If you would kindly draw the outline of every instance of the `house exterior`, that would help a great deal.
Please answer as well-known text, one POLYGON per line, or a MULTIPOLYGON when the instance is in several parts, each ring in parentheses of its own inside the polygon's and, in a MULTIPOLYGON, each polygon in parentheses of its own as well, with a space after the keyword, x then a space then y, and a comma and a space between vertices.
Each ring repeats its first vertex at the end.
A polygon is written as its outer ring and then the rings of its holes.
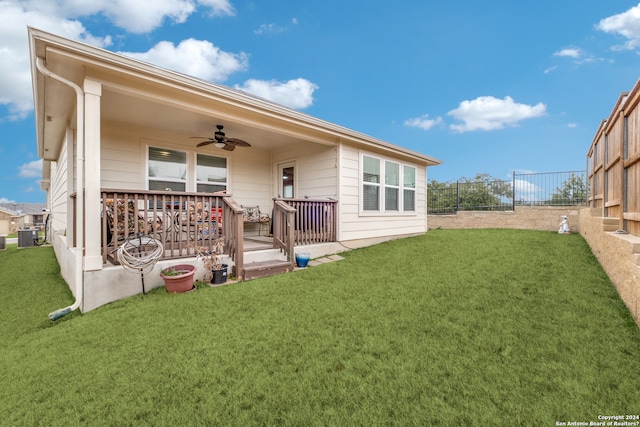
MULTIPOLYGON (((275 253, 288 262, 303 247, 313 258, 391 239, 422 234, 427 231, 426 198, 427 167, 442 163, 437 159, 374 138, 221 85, 206 82, 32 28, 28 28, 34 95, 38 155, 44 160, 42 186, 47 192, 47 204, 52 216, 50 237, 64 277, 77 299, 75 306, 85 312, 108 302, 141 292, 140 277, 123 269, 114 255, 119 246, 141 232, 163 242, 165 251, 154 267, 156 272, 180 258, 195 265, 193 246, 210 244, 209 235, 224 237, 226 258, 240 280, 251 278, 250 268, 275 253), (270 246, 269 250, 249 251, 248 236, 270 246), (216 132, 223 132, 226 139, 246 141, 251 146, 231 145, 215 139, 216 132), (260 216, 246 215, 251 206, 260 216)), ((145 273, 147 288, 163 284, 157 274, 145 273)))
POLYGON ((15 219, 16 217, 16 213, 9 209, 0 206, 0 236, 6 235, 10 233, 15 233, 17 229, 17 224, 15 219))
POLYGON ((45 209, 47 205, 35 203, 11 203, 11 206, 0 206, 0 235, 15 234, 21 229, 40 229, 44 227, 46 216, 45 209))

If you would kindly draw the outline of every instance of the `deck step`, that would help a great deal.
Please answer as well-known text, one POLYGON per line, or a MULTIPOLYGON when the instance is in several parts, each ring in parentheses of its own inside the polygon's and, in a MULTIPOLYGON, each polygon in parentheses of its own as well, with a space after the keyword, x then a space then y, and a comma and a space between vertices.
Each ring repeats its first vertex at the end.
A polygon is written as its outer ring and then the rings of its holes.
POLYGON ((244 280, 250 280, 263 277, 266 277, 291 271, 293 270, 292 262, 280 260, 268 260, 266 261, 253 262, 245 264, 244 269, 244 280))

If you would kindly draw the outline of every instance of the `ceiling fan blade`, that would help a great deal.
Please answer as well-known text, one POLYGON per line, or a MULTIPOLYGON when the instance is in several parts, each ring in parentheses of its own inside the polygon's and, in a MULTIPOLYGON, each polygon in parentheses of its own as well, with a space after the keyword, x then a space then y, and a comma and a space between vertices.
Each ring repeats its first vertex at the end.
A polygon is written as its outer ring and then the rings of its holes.
POLYGON ((242 140, 235 138, 226 138, 226 142, 229 142, 234 145, 242 147, 249 147, 252 146, 248 143, 242 140))
POLYGON ((222 147, 223 150, 230 151, 234 151, 235 149, 235 145, 231 144, 225 143, 224 147, 222 147))
POLYGON ((201 147, 211 144, 215 142, 214 140, 207 140, 209 141, 204 141, 198 144, 197 143, 197 147, 201 147))

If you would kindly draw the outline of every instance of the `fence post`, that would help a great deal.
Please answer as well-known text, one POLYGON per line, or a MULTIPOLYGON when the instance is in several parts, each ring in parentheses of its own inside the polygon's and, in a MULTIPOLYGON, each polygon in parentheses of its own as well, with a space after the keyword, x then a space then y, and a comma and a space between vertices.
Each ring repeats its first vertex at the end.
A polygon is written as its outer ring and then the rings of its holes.
POLYGON ((457 213, 459 210, 459 180, 457 180, 456 183, 456 201, 455 212, 457 213))
POLYGON ((515 179, 516 175, 515 171, 514 170, 512 173, 513 174, 512 183, 512 211, 516 212, 515 211, 516 195, 515 179))

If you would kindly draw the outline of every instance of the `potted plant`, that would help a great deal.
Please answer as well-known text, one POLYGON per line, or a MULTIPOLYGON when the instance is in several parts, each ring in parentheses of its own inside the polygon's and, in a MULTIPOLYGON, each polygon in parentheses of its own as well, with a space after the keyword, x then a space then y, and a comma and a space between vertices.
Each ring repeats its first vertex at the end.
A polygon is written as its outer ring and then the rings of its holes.
MULTIPOLYGON (((196 247, 197 256, 202 262, 207 272, 211 272, 210 284, 222 284, 226 282, 227 278, 227 264, 223 264, 220 258, 224 251, 224 241, 223 237, 219 237, 214 240, 211 250, 205 247, 196 247)), ((209 280, 209 273, 208 273, 204 280, 209 280)))
POLYGON ((299 268, 306 268, 310 259, 310 253, 308 252, 299 252, 301 253, 296 253, 295 256, 296 263, 299 268))
POLYGON ((196 270, 195 266, 187 264, 178 264, 161 270, 160 275, 163 278, 167 292, 174 293, 183 293, 195 289, 194 284, 194 275, 196 270))

